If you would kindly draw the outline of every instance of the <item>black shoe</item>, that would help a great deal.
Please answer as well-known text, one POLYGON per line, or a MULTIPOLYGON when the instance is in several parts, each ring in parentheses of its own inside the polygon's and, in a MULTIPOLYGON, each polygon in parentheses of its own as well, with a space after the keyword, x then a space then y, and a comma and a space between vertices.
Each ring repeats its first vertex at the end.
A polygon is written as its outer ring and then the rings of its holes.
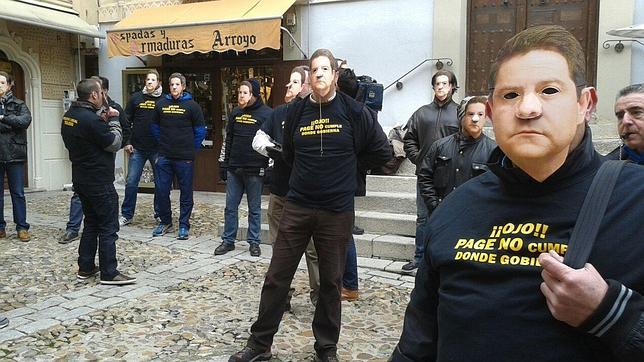
POLYGON ((78 232, 70 231, 66 231, 61 240, 58 241, 58 243, 63 244, 67 244, 77 239, 79 236, 78 232))
POLYGON ((339 360, 336 353, 334 352, 328 352, 324 354, 324 355, 320 357, 316 352, 314 359, 315 362, 339 362, 339 360))
POLYGON ((357 235, 363 235, 364 233, 364 229, 356 226, 354 225, 352 230, 352 234, 357 235))
POLYGON ((102 279, 100 280, 100 284, 107 285, 123 285, 132 284, 136 282, 136 278, 134 277, 130 277, 124 274, 120 273, 110 280, 102 279))
POLYGON ((261 250, 258 244, 251 244, 249 247, 250 256, 257 257, 261 256, 261 250))
POLYGON ((230 245, 225 242, 222 242, 215 250, 214 255, 223 255, 229 252, 230 251, 235 250, 235 246, 234 244, 230 244, 230 245))
POLYGON ((409 273, 418 268, 418 263, 415 261, 411 261, 406 264, 401 267, 403 268, 401 268, 403 272, 407 272, 409 273))
POLYGON ((87 272, 79 270, 77 274, 77 279, 82 280, 88 279, 89 278, 99 273, 99 269, 98 267, 94 267, 94 269, 90 271, 87 272))
POLYGON ((261 350, 257 350, 247 346, 240 351, 230 357, 228 361, 231 362, 246 362, 263 361, 267 361, 271 359, 272 355, 270 350, 262 352, 261 350))

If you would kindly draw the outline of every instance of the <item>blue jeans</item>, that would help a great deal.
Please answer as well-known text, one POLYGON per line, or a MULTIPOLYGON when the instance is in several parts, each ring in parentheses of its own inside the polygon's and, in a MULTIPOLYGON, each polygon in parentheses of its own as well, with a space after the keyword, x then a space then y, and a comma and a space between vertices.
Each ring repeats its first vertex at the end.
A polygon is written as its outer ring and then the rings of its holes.
POLYGON ((100 275, 101 279, 110 280, 117 275, 116 242, 118 238, 119 225, 118 216, 118 196, 113 184, 99 185, 81 185, 75 184, 74 188, 81 200, 85 221, 82 236, 80 240, 78 264, 80 271, 89 272, 95 268, 95 255, 98 247, 100 275))
POLYGON ((83 212, 81 200, 75 191, 70 201, 69 215, 69 219, 66 228, 66 232, 72 232, 79 233, 81 223, 83 219, 83 212))
MULTIPOLYGON (((154 167, 155 161, 157 157, 157 152, 142 151, 137 149, 135 152, 129 155, 128 170, 124 198, 121 207, 121 215, 128 219, 132 219, 134 215, 136 206, 138 187, 144 167, 147 160, 154 167)), ((158 216, 158 204, 155 196, 153 203, 154 207, 154 217, 158 216)), ((158 181, 156 177, 157 173, 153 171, 155 186, 158 181)))
POLYGON ((155 187, 155 198, 157 202, 161 224, 172 225, 172 212, 171 208, 170 195, 173 180, 176 175, 179 186, 180 192, 180 207, 179 226, 184 228, 189 229, 190 225, 189 221, 194 204, 193 199, 193 172, 194 162, 191 160, 181 160, 169 159, 163 156, 158 156, 155 166, 156 170, 157 185, 155 187))
POLYGON ((353 235, 347 245, 345 267, 342 280, 343 288, 351 290, 359 290, 358 283, 357 256, 355 241, 353 235))
POLYGON ((429 215, 428 214, 428 210, 420 194, 418 183, 417 186, 417 196, 416 200, 417 212, 416 228, 415 241, 415 250, 414 261, 419 262, 423 257, 425 249, 425 241, 427 234, 427 228, 429 215))
POLYGON ((249 244, 260 244, 261 214, 261 196, 263 184, 263 178, 258 175, 246 174, 243 169, 236 169, 233 171, 228 171, 227 175, 226 192, 226 203, 224 215, 224 230, 221 236, 223 242, 229 245, 233 245, 237 234, 238 226, 238 208, 245 191, 247 197, 247 201, 249 210, 248 215, 248 235, 247 240, 249 244))
POLYGON ((29 230, 30 225, 26 221, 26 201, 24 193, 24 162, 0 162, 0 229, 3 230, 6 228, 6 222, 4 216, 4 176, 6 172, 12 202, 13 220, 16 226, 16 231, 25 230, 29 230))

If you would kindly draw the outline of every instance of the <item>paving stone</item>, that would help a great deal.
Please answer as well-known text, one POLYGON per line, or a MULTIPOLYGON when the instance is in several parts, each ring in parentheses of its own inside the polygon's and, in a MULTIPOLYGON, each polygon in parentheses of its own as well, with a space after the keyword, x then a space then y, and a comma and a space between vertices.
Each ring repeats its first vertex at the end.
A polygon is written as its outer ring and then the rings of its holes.
POLYGON ((121 295, 124 293, 137 288, 136 284, 131 285, 119 286, 102 286, 102 290, 92 295, 102 298, 108 298, 121 295))
POLYGON ((368 268, 372 269, 385 270, 385 268, 391 264, 392 264, 391 260, 374 259, 362 257, 357 257, 357 263, 358 267, 368 268))
POLYGON ((18 330, 27 334, 31 334, 40 330, 46 329, 55 326, 61 323, 57 320, 49 318, 45 319, 40 319, 31 323, 20 326, 16 328, 18 330))
POLYGON ((370 274, 379 277, 386 278, 390 279, 395 280, 399 279, 400 275, 399 274, 387 272, 379 270, 374 270, 370 272, 370 274))
POLYGON ((415 287, 415 283, 412 283, 406 282, 400 285, 403 286, 401 287, 412 289, 415 287))
POLYGON ((219 270, 225 267, 225 265, 224 264, 216 263, 212 263, 214 264, 207 265, 200 268, 200 270, 204 271, 206 273, 211 273, 219 270))
POLYGON ((96 309, 98 310, 107 308, 111 306, 119 303, 125 301, 125 299, 121 297, 112 297, 108 298, 92 304, 92 308, 96 309))
POLYGON ((401 275, 399 279, 400 280, 406 282, 408 282, 415 283, 415 278, 414 276, 406 275, 401 275))
POLYGON ((68 300, 67 299, 60 296, 56 296, 48 299, 40 303, 34 304, 30 304, 27 306, 33 309, 40 310, 48 308, 54 306, 59 305, 62 303, 68 302, 68 300))
POLYGON ((396 261, 398 262, 393 262, 386 266, 384 269, 386 271, 395 273, 400 274, 402 273, 402 266, 406 264, 407 264, 407 262, 401 261, 396 261))
POLYGON ((159 265, 157 266, 146 270, 147 273, 156 274, 162 273, 166 271, 170 270, 174 268, 172 265, 159 265))
POLYGON ((58 306, 54 306, 49 308, 41 310, 35 313, 28 315, 24 316, 25 318, 36 321, 43 319, 55 318, 56 316, 61 315, 67 312, 68 310, 62 307, 58 306))
POLYGON ((398 286, 403 284, 403 282, 398 280, 388 278, 384 277, 374 276, 370 279, 372 282, 376 282, 388 284, 395 286, 398 286))
POLYGON ((64 321, 76 318, 80 317, 79 316, 88 314, 94 311, 95 310, 91 308, 86 306, 82 306, 74 309, 72 309, 61 315, 55 317, 59 320, 64 321))
POLYGON ((21 307, 23 308, 19 308, 15 309, 2 313, 4 316, 10 319, 17 317, 22 316, 36 312, 36 309, 25 307, 21 307))
POLYGON ((87 296, 80 297, 62 305, 64 308, 72 310, 82 306, 90 306, 95 303, 101 301, 102 299, 95 296, 89 295, 85 295, 87 296))
POLYGON ((9 318, 10 322, 9 326, 5 328, 15 328, 18 326, 33 322, 34 321, 23 317, 10 317, 12 318, 6 317, 9 318))
POLYGON ((25 334, 13 329, 8 329, 6 330, 0 330, 0 343, 3 343, 11 340, 20 338, 25 336, 25 334))
POLYGON ((93 294, 99 291, 99 290, 100 289, 95 286, 93 287, 89 287, 75 291, 70 293, 64 294, 65 297, 69 299, 74 299, 93 294))
POLYGON ((120 294, 120 298, 121 297, 125 299, 135 299, 147 294, 157 291, 159 289, 152 287, 148 286, 144 286, 144 287, 139 288, 120 294))

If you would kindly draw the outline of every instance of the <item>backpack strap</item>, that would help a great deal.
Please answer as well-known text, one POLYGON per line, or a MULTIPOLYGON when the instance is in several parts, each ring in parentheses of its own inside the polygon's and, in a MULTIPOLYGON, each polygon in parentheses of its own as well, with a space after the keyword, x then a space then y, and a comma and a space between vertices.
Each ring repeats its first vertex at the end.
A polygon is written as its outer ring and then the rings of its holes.
POLYGON ((570 238, 564 259, 564 263, 570 267, 576 269, 582 268, 588 260, 590 254, 610 198, 619 175, 626 161, 615 161, 611 160, 603 163, 596 174, 585 198, 570 238))

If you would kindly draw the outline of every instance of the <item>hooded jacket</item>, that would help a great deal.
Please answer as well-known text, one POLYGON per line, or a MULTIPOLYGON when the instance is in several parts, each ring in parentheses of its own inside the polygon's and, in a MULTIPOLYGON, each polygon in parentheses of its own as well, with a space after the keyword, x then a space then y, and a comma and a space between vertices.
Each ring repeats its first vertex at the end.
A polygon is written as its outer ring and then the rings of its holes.
POLYGON ((423 106, 413 113, 406 126, 407 131, 403 139, 405 152, 410 161, 415 164, 418 171, 421 162, 425 157, 431 146, 436 140, 458 132, 459 128, 459 123, 457 114, 458 104, 449 97, 443 104, 439 104, 436 99, 429 104, 423 106))
POLYGON ((32 120, 30 111, 24 101, 17 99, 10 90, 2 97, 0 97, 0 115, 4 116, 0 121, 0 162, 23 162, 27 161, 27 138, 26 131, 32 120))
POLYGON ((581 144, 570 153, 562 166, 543 182, 538 182, 518 168, 497 148, 491 157, 490 172, 470 180, 454 191, 439 205, 429 220, 426 252, 417 273, 415 286, 405 314, 402 336, 392 356, 392 361, 564 361, 568 362, 607 361, 644 361, 644 246, 641 218, 644 213, 644 173, 639 165, 626 164, 611 197, 590 256, 589 261, 608 282, 609 288, 600 306, 578 329, 557 320, 550 313, 540 287, 542 279, 538 255, 549 250, 564 254, 578 214, 594 176, 604 159, 593 148, 589 127, 581 144))
POLYGON ((155 92, 151 94, 146 94, 141 91, 134 93, 126 106, 125 113, 129 119, 132 126, 132 136, 127 144, 131 144, 136 149, 149 152, 156 152, 158 149, 158 144, 151 132, 151 125, 154 115, 156 103, 164 97, 159 88, 159 92, 155 92))
POLYGON ((151 132, 159 144, 159 154, 169 159, 182 160, 194 160, 196 153, 205 137, 205 128, 204 117, 201 108, 193 99, 190 93, 184 92, 179 98, 175 99, 169 94, 165 95, 162 99, 158 101, 155 107, 154 117, 151 126, 151 132))
POLYGON ((251 105, 242 109, 236 106, 229 116, 229 120, 226 126, 226 144, 224 162, 224 166, 232 170, 239 168, 244 169, 255 174, 263 174, 263 170, 268 166, 268 158, 256 152, 252 147, 252 142, 255 135, 262 125, 270 119, 273 110, 262 102, 260 98, 256 98, 255 102, 251 105))
POLYGON ((418 182, 420 194, 430 213, 448 194, 468 180, 481 174, 488 170, 486 164, 497 143, 483 133, 476 139, 467 138, 460 132, 435 141, 428 153, 421 163, 418 172, 418 182))

